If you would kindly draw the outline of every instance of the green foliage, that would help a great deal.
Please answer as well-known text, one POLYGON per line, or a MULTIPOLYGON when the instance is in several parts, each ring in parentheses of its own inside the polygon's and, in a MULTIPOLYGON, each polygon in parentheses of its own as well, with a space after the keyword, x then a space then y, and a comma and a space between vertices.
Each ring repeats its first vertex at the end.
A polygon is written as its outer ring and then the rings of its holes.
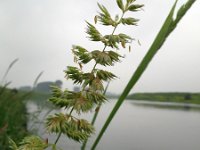
POLYGON ((8 137, 9 148, 13 150, 17 150, 18 149, 17 145, 12 139, 8 137))
POLYGON ((27 123, 26 108, 25 104, 25 100, 29 94, 20 92, 18 90, 14 89, 8 89, 5 84, 5 86, 4 87, 0 87, 0 149, 4 150, 8 150, 9 149, 8 138, 9 136, 11 138, 18 143, 20 140, 22 138, 28 134, 27 129, 26 131, 27 123))
POLYGON ((67 135, 70 138, 76 141, 80 142, 86 140, 94 131, 94 127, 89 123, 85 120, 83 119, 78 119, 70 115, 59 113, 48 117, 47 120, 46 127, 47 125, 47 130, 52 133, 60 133, 60 132, 67 135))
POLYGON ((18 147, 17 145, 13 140, 9 138, 9 144, 11 149, 14 150, 43 150, 48 147, 48 143, 44 140, 37 136, 29 136, 25 137, 22 141, 22 143, 21 141, 18 147))
POLYGON ((20 144, 20 145, 18 149, 21 150, 42 150, 46 148, 47 148, 48 145, 44 140, 37 136, 27 136, 29 137, 25 137, 20 144))

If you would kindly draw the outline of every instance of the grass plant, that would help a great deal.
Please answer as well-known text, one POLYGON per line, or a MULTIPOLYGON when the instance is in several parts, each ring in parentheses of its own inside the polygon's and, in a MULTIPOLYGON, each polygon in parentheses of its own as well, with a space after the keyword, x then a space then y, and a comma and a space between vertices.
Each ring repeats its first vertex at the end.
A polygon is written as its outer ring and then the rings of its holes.
MULTIPOLYGON (((7 150, 11 148, 11 149, 15 148, 12 146, 15 145, 16 146, 15 142, 20 143, 22 138, 23 138, 30 134, 30 133, 27 129, 27 125, 28 117, 30 117, 30 114, 28 114, 27 115, 26 105, 27 101, 30 97, 31 95, 33 98, 33 91, 28 92, 20 91, 14 88, 14 89, 8 88, 11 83, 6 81, 7 76, 9 72, 15 64, 19 59, 16 59, 11 62, 2 78, 0 88, 0 150, 7 150)), ((37 83, 38 80, 42 74, 42 71, 37 77, 34 82, 34 88, 37 83)), ((38 94, 35 94, 36 98, 38 94)), ((33 114, 31 114, 31 115, 35 115, 33 114)))
MULTIPOLYGON (((98 110, 102 104, 107 101, 105 94, 106 89, 103 84, 117 77, 113 73, 106 70, 99 69, 99 66, 114 66, 115 63, 120 61, 124 57, 120 55, 119 49, 127 48, 130 52, 133 38, 124 33, 116 33, 118 25, 136 25, 139 20, 134 18, 124 16, 128 12, 135 12, 140 10, 144 6, 141 4, 136 4, 134 0, 116 0, 118 6, 121 12, 121 15, 116 15, 114 19, 111 16, 109 12, 104 5, 98 4, 99 12, 94 18, 94 24, 100 23, 105 26, 110 26, 114 28, 111 33, 107 35, 102 35, 98 29, 92 23, 86 22, 87 26, 86 32, 88 35, 89 40, 102 43, 103 45, 102 50, 94 50, 90 51, 83 47, 75 44, 72 48, 72 52, 74 56, 74 61, 77 66, 67 66, 65 73, 67 79, 71 79, 75 84, 79 84, 81 87, 81 91, 71 91, 67 89, 63 90, 58 87, 52 87, 52 96, 49 100, 56 106, 59 108, 64 108, 68 111, 65 113, 56 113, 46 118, 46 128, 48 132, 57 134, 57 138, 54 142, 46 141, 40 137, 36 136, 28 136, 23 139, 18 147, 11 139, 10 141, 12 149, 41 150, 50 147, 54 150, 57 150, 57 144, 61 136, 64 135, 75 141, 83 143, 82 150, 84 150, 88 139, 94 132, 95 130, 93 125, 98 114, 98 110), (74 113, 78 114, 87 113, 95 108, 97 110, 91 123, 84 119, 75 117, 74 113), (84 69, 85 65, 89 63, 93 63, 92 71, 86 72, 84 69)), ((171 10, 158 34, 144 58, 141 62, 122 93, 100 132, 90 150, 95 150, 97 145, 100 141, 108 126, 111 122, 113 118, 130 91, 139 79, 151 61, 154 56, 164 43, 166 39, 175 28, 179 22, 195 1, 196 0, 189 0, 178 9, 176 16, 175 15, 176 1, 171 10)))
POLYGON ((5 85, 8 84, 3 82, 7 82, 5 80, 9 72, 14 65, 19 59, 17 58, 11 62, 4 75, 3 76, 3 77, 0 84, 2 87, 5 83, 5 85))
POLYGON ((11 82, 7 82, 5 81, 8 74, 10 70, 18 60, 19 59, 15 59, 9 66, 4 75, 0 87, 0 149, 3 150, 8 150, 9 148, 9 142, 8 137, 11 138, 18 143, 20 139, 27 135, 28 135, 28 133, 26 129, 27 125, 27 116, 26 112, 25 99, 26 99, 28 95, 26 93, 22 93, 20 92, 16 89, 9 89, 8 86, 11 82))
MULTIPOLYGON (((128 35, 124 33, 116 33, 116 30, 119 25, 136 25, 139 20, 132 17, 127 17, 124 15, 128 12, 135 12, 141 10, 143 5, 135 3, 135 0, 127 0, 125 4, 122 0, 116 0, 117 4, 121 13, 120 15, 116 15, 114 19, 104 5, 98 4, 99 9, 99 13, 94 17, 94 24, 100 23, 105 26, 110 26, 113 28, 111 33, 106 35, 101 34, 99 30, 92 23, 86 22, 87 26, 86 32, 90 41, 99 42, 103 44, 102 50, 96 49, 90 51, 83 47, 75 44, 72 48, 72 52, 74 55, 74 61, 78 66, 67 66, 67 69, 65 70, 66 78, 72 80, 76 84, 81 85, 81 90, 77 92, 68 90, 69 89, 62 90, 58 87, 52 87, 52 96, 49 100, 56 106, 60 108, 64 108, 69 111, 66 113, 57 113, 48 117, 46 121, 46 128, 48 132, 57 134, 57 137, 53 144, 47 145, 45 146, 50 146, 55 149, 60 138, 62 134, 75 141, 80 142, 84 142, 93 134, 95 130, 93 126, 89 121, 75 117, 73 113, 79 114, 86 113, 92 110, 96 107, 100 107, 102 103, 106 102, 104 83, 117 77, 113 73, 106 70, 100 69, 99 65, 100 66, 114 66, 115 63, 120 61, 124 57, 120 55, 119 50, 127 48, 130 52, 131 48, 130 44, 134 39, 128 35), (84 66, 89 63, 93 63, 92 69, 88 72, 84 71, 84 66)), ((32 141, 40 139, 41 143, 44 139, 36 137, 29 138, 25 137, 26 143, 30 143, 29 147, 33 149, 38 148, 43 149, 42 143, 41 145, 37 145, 38 142, 34 142, 32 141)), ((23 142, 19 145, 19 149, 24 146, 23 142)), ((17 147, 14 144, 13 147, 17 147)))
MULTIPOLYGON (((5 150, 9 149, 8 138, 9 137, 11 138, 18 143, 20 140, 22 138, 27 135, 28 135, 27 128, 27 118, 25 102, 24 102, 28 95, 20 93, 15 89, 8 89, 6 88, 3 93, 0 94, 0 139, 0 148, 1 150, 5 150)), ((0 89, 1 90, 2 90, 2 86, 0 89)))
POLYGON ((117 62, 119 62, 122 57, 117 50, 124 48, 129 44, 129 50, 131 49, 130 44, 132 42, 133 38, 123 33, 116 34, 115 32, 117 28, 120 24, 127 25, 136 25, 139 20, 131 17, 124 17, 127 12, 139 11, 143 5, 137 4, 132 0, 127 0, 125 5, 122 0, 117 0, 117 5, 121 11, 121 15, 116 15, 114 20, 104 5, 98 4, 100 10, 99 14, 94 17, 95 24, 99 22, 100 23, 105 26, 112 26, 113 28, 111 34, 106 35, 102 35, 94 25, 88 22, 87 22, 87 28, 86 32, 88 35, 88 37, 91 41, 100 42, 104 45, 102 50, 97 50, 89 51, 81 46, 77 45, 73 46, 72 51, 74 55, 74 60, 78 65, 80 67, 68 66, 65 72, 67 78, 73 80, 75 84, 81 84, 81 90, 77 92, 66 90, 64 92, 57 87, 53 87, 53 97, 49 99, 53 104, 62 108, 63 107, 69 110, 69 112, 65 114, 61 113, 51 116, 47 118, 47 130, 50 132, 58 133, 58 137, 54 143, 56 145, 62 133, 63 134, 76 141, 84 143, 81 149, 84 149, 87 140, 94 132, 94 128, 93 126, 97 113, 95 113, 92 123, 90 123, 83 119, 79 119, 75 118, 72 114, 74 111, 78 114, 84 113, 90 111, 95 107, 99 108, 106 100, 105 95, 105 91, 104 87, 103 82, 107 82, 117 77, 114 74, 106 70, 98 69, 98 65, 103 66, 113 66, 117 62), (93 60, 94 64, 90 72, 84 72, 84 66, 93 60))

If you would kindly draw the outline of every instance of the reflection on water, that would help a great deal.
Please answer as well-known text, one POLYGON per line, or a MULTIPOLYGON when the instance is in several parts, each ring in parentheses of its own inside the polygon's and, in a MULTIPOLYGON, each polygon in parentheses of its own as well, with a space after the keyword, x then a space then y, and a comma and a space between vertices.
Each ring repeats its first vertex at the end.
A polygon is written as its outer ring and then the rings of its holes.
MULTIPOLYGON (((200 108, 198 105, 172 104, 167 103, 165 104, 140 101, 126 101, 122 106, 113 120, 98 146, 96 150, 200 150, 200 141, 199 143, 200 135, 200 112, 200 108)), ((96 123, 96 132, 98 133, 103 124, 114 105, 116 101, 110 101, 105 105, 101 108, 99 116, 96 123)), ((63 135, 61 141, 57 144, 64 149, 75 150, 79 150, 81 145, 70 140, 63 135)), ((39 130, 40 135, 45 138, 48 137, 50 142, 54 142, 56 137, 55 135, 43 134, 45 130, 42 125, 39 130)), ((31 112, 36 111, 37 107, 36 108, 32 102, 27 106, 31 112)), ((43 120, 44 114, 48 111, 45 108, 41 113, 39 117, 40 120, 43 120)), ((79 116, 90 120, 92 118, 92 113, 90 114, 79 116)), ((95 138, 95 134, 89 141, 88 146, 88 150, 95 138)))
POLYGON ((146 101, 136 100, 132 102, 132 104, 140 107, 149 107, 164 109, 168 109, 178 111, 178 110, 187 111, 200 111, 200 105, 194 104, 184 103, 180 103, 164 102, 152 102, 146 101))

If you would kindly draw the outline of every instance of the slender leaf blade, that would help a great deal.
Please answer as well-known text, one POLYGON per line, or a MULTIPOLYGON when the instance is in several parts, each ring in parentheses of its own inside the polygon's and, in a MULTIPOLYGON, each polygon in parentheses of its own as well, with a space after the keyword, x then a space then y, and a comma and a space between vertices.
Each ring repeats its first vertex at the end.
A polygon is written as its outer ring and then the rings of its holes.
MULTIPOLYGON (((165 40, 169 35, 171 33, 169 29, 170 29, 173 24, 173 18, 174 12, 177 2, 177 0, 176 0, 172 8, 163 25, 161 29, 155 39, 149 50, 145 56, 135 72, 128 83, 113 109, 106 121, 100 132, 92 146, 91 150, 94 150, 101 139, 108 126, 112 120, 116 113, 127 96, 130 91, 136 83, 143 73, 157 52, 161 47, 164 44, 165 40)), ((177 22, 178 23, 180 20, 177 21, 177 22)), ((186 11, 189 9, 185 10, 186 11)))

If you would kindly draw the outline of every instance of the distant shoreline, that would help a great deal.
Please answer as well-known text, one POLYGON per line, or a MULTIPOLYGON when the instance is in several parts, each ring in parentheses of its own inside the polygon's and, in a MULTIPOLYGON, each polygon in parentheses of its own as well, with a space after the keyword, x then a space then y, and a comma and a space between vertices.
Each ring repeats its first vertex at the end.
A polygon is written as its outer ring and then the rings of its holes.
POLYGON ((147 101, 164 102, 168 102, 185 103, 196 104, 200 104, 200 93, 196 93, 182 92, 165 92, 167 93, 162 92, 158 92, 156 93, 139 93, 131 94, 127 96, 127 99, 134 100, 143 100, 147 101))
MULTIPOLYGON (((157 102, 172 102, 181 103, 196 104, 200 104, 200 93, 181 92, 180 92, 158 92, 154 93, 139 93, 129 94, 127 97, 127 99, 132 100, 138 100, 157 102)), ((31 97, 34 99, 47 99, 51 97, 51 95, 50 93, 40 92, 34 92, 33 96, 31 97)), ((109 92, 105 95, 109 98, 112 98, 117 99, 120 95, 115 94, 113 93, 109 93, 109 92)))

